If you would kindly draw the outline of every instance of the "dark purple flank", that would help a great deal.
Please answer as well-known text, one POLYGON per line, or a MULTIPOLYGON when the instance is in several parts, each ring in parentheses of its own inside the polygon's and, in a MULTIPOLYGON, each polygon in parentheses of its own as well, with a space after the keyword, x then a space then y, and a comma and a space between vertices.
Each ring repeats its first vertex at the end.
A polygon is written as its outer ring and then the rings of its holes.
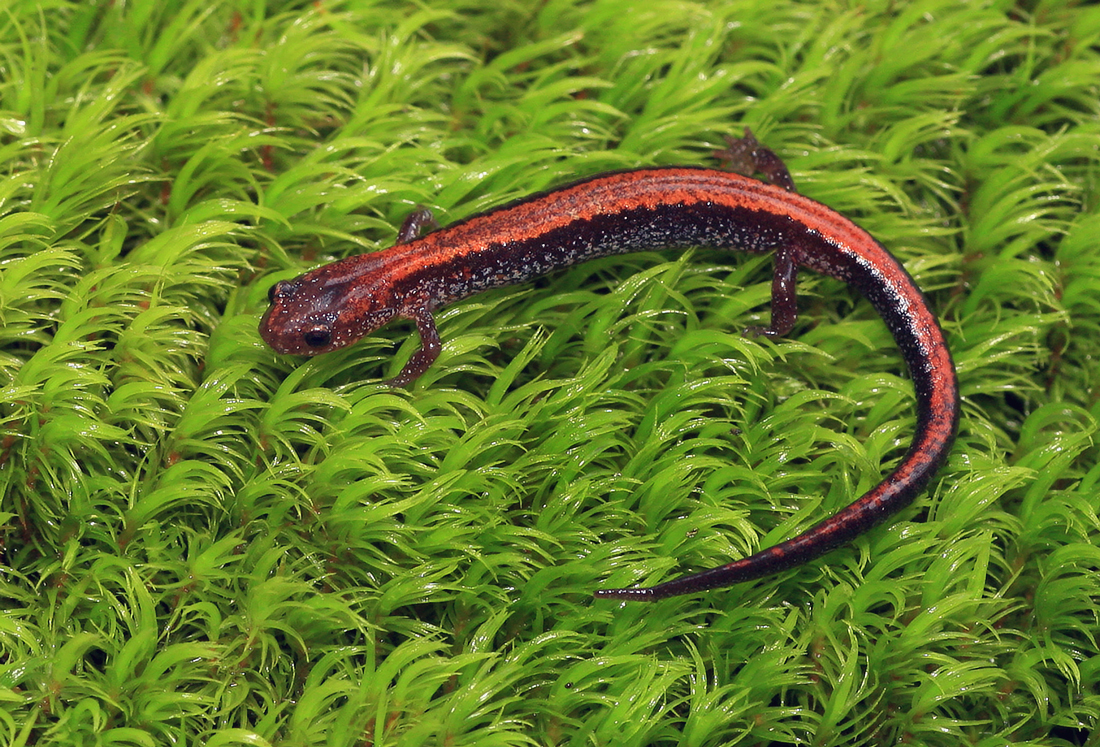
POLYGON ((748 331, 754 334, 781 335, 789 332, 796 318, 795 275, 804 266, 857 287, 881 315, 902 352, 915 386, 918 418, 911 446, 896 468, 875 487, 847 507, 795 537, 740 560, 651 587, 597 590, 596 597, 650 600, 718 588, 780 572, 812 560, 862 534, 912 502, 945 460, 958 426, 959 402, 955 369, 940 326, 922 294, 902 265, 865 231, 835 211, 787 189, 726 171, 678 167, 644 169, 598 176, 496 209, 418 238, 414 235, 425 214, 411 216, 397 245, 384 251, 351 257, 275 285, 259 330, 264 340, 279 353, 313 355, 349 345, 397 317, 415 321, 423 344, 391 385, 406 385, 423 373, 440 352, 432 311, 484 290, 519 283, 593 258, 659 248, 705 247, 775 254, 771 327, 748 331))

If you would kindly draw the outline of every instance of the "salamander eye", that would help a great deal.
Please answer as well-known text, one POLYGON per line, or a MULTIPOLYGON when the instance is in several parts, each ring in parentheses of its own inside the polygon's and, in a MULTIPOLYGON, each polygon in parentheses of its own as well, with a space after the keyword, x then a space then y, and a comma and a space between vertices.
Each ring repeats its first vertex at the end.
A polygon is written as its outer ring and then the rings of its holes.
POLYGON ((308 346, 315 348, 326 347, 331 341, 332 336, 330 330, 326 327, 319 326, 308 330, 303 333, 303 339, 308 346))
POLYGON ((274 284, 269 288, 268 295, 268 299, 270 303, 274 303, 276 297, 279 293, 280 286, 282 286, 283 280, 274 284))

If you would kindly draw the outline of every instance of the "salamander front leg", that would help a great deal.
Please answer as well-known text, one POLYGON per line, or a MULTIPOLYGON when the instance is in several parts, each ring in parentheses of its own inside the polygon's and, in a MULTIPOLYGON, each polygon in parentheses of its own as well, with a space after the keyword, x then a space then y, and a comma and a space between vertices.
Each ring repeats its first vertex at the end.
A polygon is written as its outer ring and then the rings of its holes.
POLYGON ((416 324, 421 343, 420 347, 410 358, 400 373, 393 378, 383 382, 392 387, 402 387, 411 383, 421 376, 436 359, 441 351, 441 341, 433 318, 429 310, 425 308, 415 312, 412 317, 416 324))

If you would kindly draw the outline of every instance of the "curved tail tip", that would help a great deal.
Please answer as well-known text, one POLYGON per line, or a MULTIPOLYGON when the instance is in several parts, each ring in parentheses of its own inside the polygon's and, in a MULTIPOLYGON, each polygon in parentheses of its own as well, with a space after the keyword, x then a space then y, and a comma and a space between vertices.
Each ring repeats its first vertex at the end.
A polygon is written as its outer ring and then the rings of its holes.
POLYGON ((654 601, 660 597, 654 593, 654 587, 637 587, 633 588, 607 589, 595 590, 594 597, 598 599, 620 599, 630 601, 654 601))

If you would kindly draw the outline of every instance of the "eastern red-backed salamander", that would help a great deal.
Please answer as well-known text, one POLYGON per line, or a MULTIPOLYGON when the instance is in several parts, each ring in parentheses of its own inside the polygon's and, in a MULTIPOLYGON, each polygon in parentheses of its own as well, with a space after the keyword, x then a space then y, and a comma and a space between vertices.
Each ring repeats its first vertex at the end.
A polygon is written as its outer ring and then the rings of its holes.
POLYGON ((780 572, 814 559, 867 531, 910 503, 945 460, 958 426, 959 400, 955 370, 942 330, 918 287, 900 263, 863 229, 834 211, 797 193, 784 164, 746 131, 745 139, 732 140, 726 156, 737 171, 767 175, 772 184, 730 172, 698 168, 648 168, 597 176, 481 214, 418 238, 419 230, 431 215, 421 210, 405 221, 395 246, 380 252, 350 257, 273 286, 260 329, 262 338, 279 353, 313 355, 349 345, 395 318, 408 318, 416 323, 422 345, 390 384, 398 386, 413 382, 437 358, 441 345, 431 312, 445 305, 488 289, 525 282, 545 273, 598 257, 658 248, 706 247, 774 253, 771 327, 746 330, 749 334, 785 335, 796 321, 795 278, 801 266, 847 282, 862 292, 882 317, 904 355, 916 389, 917 421, 911 446, 896 468, 881 482, 849 506, 797 536, 744 559, 647 588, 596 590, 596 597, 651 600, 721 587, 780 572))

